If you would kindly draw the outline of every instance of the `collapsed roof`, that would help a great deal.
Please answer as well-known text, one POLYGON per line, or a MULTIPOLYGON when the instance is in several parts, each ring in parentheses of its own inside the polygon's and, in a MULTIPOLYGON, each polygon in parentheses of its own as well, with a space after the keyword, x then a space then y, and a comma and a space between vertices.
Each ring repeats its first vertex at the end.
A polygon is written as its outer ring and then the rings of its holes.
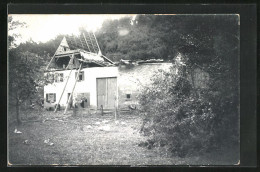
POLYGON ((54 55, 50 62, 46 68, 46 69, 51 68, 55 70, 71 68, 76 68, 79 66, 79 62, 82 62, 83 66, 84 67, 88 67, 109 66, 115 64, 109 59, 103 55, 102 54, 95 36, 94 33, 90 33, 86 31, 82 31, 79 36, 72 35, 70 36, 65 36, 61 42, 54 55))
POLYGON ((115 64, 118 65, 137 65, 147 63, 161 63, 165 61, 162 59, 155 59, 141 60, 134 60, 136 61, 132 60, 126 60, 122 59, 117 63, 115 64))
POLYGON ((79 36, 72 35, 64 37, 62 41, 60 46, 67 48, 71 49, 69 50, 74 50, 79 49, 84 50, 88 52, 96 54, 101 53, 100 50, 98 43, 94 34, 95 33, 91 33, 84 31, 85 32, 81 32, 79 36))

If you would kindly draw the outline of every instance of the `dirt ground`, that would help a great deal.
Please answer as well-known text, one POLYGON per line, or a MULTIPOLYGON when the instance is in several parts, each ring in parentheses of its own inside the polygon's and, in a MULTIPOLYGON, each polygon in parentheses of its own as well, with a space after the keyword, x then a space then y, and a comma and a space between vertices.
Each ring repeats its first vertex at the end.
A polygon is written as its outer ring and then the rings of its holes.
POLYGON ((220 151, 212 156, 212 154, 182 158, 176 157, 172 157, 162 148, 158 148, 148 149, 137 145, 146 138, 139 134, 139 129, 141 125, 141 118, 128 112, 122 113, 115 119, 114 113, 104 114, 102 117, 100 113, 93 112, 79 111, 76 117, 72 116, 72 110, 65 115, 61 112, 55 113, 50 111, 36 112, 38 111, 23 112, 24 120, 27 120, 20 126, 16 126, 14 122, 9 122, 8 133, 8 149, 9 165, 128 165, 135 166, 158 165, 186 165, 229 164, 234 164, 238 162, 232 158, 235 156, 230 154, 223 155, 220 151), (82 113, 83 118, 79 117, 82 113), (15 134, 15 129, 17 129, 15 134))

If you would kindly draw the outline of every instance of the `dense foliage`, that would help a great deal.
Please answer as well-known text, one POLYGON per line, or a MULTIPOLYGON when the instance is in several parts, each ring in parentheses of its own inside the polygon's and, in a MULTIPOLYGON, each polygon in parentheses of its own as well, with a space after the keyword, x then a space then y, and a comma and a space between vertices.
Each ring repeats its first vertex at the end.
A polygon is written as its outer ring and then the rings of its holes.
MULTIPOLYGON (((180 39, 178 44, 175 43, 176 48, 181 54, 181 60, 176 58, 171 72, 163 72, 163 75, 156 75, 153 79, 153 84, 148 88, 144 88, 142 95, 140 95, 141 110, 145 115, 142 130, 145 134, 149 136, 148 147, 155 146, 167 146, 172 152, 183 156, 187 153, 210 150, 212 148, 219 147, 225 145, 239 145, 239 74, 238 62, 239 60, 239 35, 238 18, 235 16, 194 16, 189 18, 183 17, 185 28, 177 33, 182 35, 186 39, 180 39), (202 88, 194 83, 194 71, 198 68, 209 75, 206 88, 202 88), (178 72, 173 72, 178 68, 178 72)), ((170 30, 167 34, 171 35, 170 30)))

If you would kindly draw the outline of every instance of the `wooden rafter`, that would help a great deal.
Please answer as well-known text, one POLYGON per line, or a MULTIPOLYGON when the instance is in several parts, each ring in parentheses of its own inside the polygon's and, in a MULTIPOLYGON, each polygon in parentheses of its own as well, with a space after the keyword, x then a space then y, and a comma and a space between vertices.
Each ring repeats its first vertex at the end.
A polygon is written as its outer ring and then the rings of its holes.
POLYGON ((87 42, 86 37, 85 39, 85 35, 86 34, 82 33, 84 37, 86 43, 90 53, 91 51, 87 42))
POLYGON ((102 54, 101 50, 100 49, 99 45, 96 38, 95 34, 93 33, 96 43, 98 47, 99 52, 102 54))

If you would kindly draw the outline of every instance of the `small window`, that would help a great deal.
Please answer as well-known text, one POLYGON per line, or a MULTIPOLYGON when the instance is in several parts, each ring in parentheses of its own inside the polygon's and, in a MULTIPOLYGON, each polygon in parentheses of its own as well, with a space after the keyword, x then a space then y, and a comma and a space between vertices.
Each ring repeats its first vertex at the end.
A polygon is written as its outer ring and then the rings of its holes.
POLYGON ((54 74, 49 73, 48 72, 47 77, 50 82, 53 82, 54 80, 54 74))
POLYGON ((56 93, 47 93, 46 96, 46 102, 51 103, 55 103, 56 101, 56 93))
POLYGON ((60 82, 63 82, 63 73, 61 73, 60 72, 59 77, 60 82))
MULTIPOLYGON (((79 74, 77 82, 78 81, 83 81, 84 79, 84 72, 82 70, 79 74)), ((77 72, 75 72, 75 79, 77 76, 77 72)))
POLYGON ((56 73, 54 76, 55 82, 63 82, 63 73, 56 73))
POLYGON ((131 94, 126 94, 126 98, 129 99, 131 98, 131 94))

